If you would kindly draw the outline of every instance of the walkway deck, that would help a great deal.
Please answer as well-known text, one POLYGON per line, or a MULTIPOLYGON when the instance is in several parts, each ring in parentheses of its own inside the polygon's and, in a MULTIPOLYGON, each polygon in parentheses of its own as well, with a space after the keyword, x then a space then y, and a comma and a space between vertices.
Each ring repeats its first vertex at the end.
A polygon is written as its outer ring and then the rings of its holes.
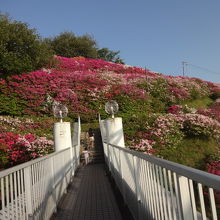
POLYGON ((52 216, 51 220, 100 220, 122 220, 122 218, 108 178, 105 173, 104 164, 89 164, 89 165, 82 167, 78 172, 76 176, 68 189, 68 193, 64 197, 60 203, 58 207, 58 212, 52 216))

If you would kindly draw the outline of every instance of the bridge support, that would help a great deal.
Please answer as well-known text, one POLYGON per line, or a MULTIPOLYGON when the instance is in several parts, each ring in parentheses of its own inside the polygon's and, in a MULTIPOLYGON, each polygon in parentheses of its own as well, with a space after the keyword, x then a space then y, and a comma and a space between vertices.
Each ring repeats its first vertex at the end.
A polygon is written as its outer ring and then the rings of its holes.
POLYGON ((72 146, 71 137, 71 133, 70 122, 58 122, 54 124, 54 139, 55 151, 57 152, 64 149, 73 147, 72 146))

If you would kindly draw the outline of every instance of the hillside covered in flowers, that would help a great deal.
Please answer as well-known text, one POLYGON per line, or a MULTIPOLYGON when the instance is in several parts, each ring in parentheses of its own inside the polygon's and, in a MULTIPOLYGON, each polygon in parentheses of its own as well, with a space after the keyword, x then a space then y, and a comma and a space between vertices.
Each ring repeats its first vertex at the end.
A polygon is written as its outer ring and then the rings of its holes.
POLYGON ((207 163, 220 169, 219 161, 220 153, 220 85, 215 83, 206 82, 196 78, 167 76, 144 69, 125 65, 112 63, 101 60, 88 59, 83 57, 68 58, 62 57, 55 57, 56 62, 52 66, 29 73, 25 73, 0 80, 0 168, 8 167, 52 152, 52 127, 54 121, 51 106, 54 101, 61 103, 67 106, 69 110, 68 120, 74 121, 79 114, 83 123, 90 123, 96 121, 98 112, 105 119, 104 105, 107 100, 117 100, 120 109, 118 116, 123 117, 126 141, 130 148, 155 155, 173 161, 201 169, 207 169, 207 163))

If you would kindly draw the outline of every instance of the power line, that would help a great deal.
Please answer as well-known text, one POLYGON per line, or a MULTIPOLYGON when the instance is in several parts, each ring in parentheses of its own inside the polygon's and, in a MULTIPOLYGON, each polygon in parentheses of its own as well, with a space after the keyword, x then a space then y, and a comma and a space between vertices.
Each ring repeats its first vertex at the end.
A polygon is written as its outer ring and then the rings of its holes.
MULTIPOLYGON (((210 70, 206 68, 195 65, 188 62, 187 61, 187 65, 192 66, 192 67, 200 69, 207 72, 215 74, 220 76, 220 73, 212 70, 210 70)), ((186 63, 185 61, 184 63, 186 63)), ((183 62, 182 61, 182 63, 183 63, 183 62)))

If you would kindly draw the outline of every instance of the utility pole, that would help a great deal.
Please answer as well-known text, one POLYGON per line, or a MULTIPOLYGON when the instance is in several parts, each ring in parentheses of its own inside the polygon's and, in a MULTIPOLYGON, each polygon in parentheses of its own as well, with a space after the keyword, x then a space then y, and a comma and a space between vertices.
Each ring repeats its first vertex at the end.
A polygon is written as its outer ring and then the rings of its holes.
POLYGON ((182 66, 183 74, 183 78, 185 76, 185 72, 186 68, 185 68, 188 63, 184 61, 182 61, 182 66))

